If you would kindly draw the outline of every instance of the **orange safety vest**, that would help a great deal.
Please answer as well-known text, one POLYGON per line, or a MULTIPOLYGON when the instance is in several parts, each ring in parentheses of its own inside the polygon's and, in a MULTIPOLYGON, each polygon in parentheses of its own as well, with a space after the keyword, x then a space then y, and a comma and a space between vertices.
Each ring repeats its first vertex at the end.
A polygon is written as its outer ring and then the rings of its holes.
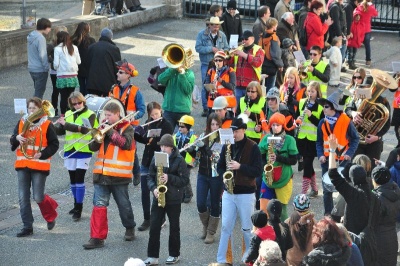
MULTIPOLYGON (((108 145, 107 149, 105 152, 104 141, 100 147, 96 161, 94 167, 93 173, 122 178, 132 178, 132 173, 134 161, 135 153, 135 142, 133 142, 130 150, 122 150, 120 147, 116 146, 110 142, 108 145)), ((122 134, 130 125, 128 124, 120 129, 120 134, 122 134)))
MULTIPOLYGON (((333 134, 336 136, 338 144, 338 148, 337 149, 339 150, 340 154, 339 160, 344 160, 344 156, 346 153, 349 147, 349 142, 347 138, 346 137, 348 128, 350 124, 351 120, 346 114, 342 113, 338 118, 338 119, 334 127, 334 129, 332 133, 328 122, 325 121, 322 125, 323 141, 324 153, 325 157, 329 157, 329 144, 328 139, 329 135, 333 134)), ((336 161, 338 159, 336 153, 335 157, 336 161)))
POLYGON ((392 103, 392 107, 395 108, 400 108, 400 91, 398 90, 397 90, 394 95, 394 97, 392 103))
MULTIPOLYGON (((233 91, 224 87, 221 83, 217 81, 217 93, 216 97, 221 96, 223 96, 234 95, 233 91)), ((227 71, 224 71, 223 75, 219 77, 222 79, 222 80, 228 83, 230 82, 229 75, 232 72, 234 72, 233 68, 231 68, 227 71)), ((212 82, 215 78, 216 72, 213 68, 208 71, 208 76, 209 74, 211 76, 211 80, 212 82)), ((207 106, 210 108, 212 108, 214 99, 213 101, 211 98, 211 93, 209 93, 208 97, 207 106)))
POLYGON ((222 124, 221 127, 222 129, 226 129, 230 128, 230 127, 232 123, 232 119, 227 119, 229 120, 225 120, 222 124))
MULTIPOLYGON (((130 85, 123 93, 120 98, 120 91, 121 89, 119 85, 115 84, 109 93, 109 96, 113 97, 120 100, 124 105, 127 112, 127 114, 137 111, 136 107, 135 100, 136 95, 139 88, 133 85, 130 85)), ((130 125, 136 126, 140 125, 139 124, 139 120, 132 120, 130 125)))
MULTIPOLYGON (((17 158, 15 164, 15 168, 28 168, 33 170, 46 171, 50 171, 50 162, 51 156, 47 159, 43 160, 35 159, 28 159, 22 154, 20 146, 16 151, 17 158)), ((33 149, 37 151, 39 147, 40 143, 40 132, 39 128, 37 128, 32 130, 28 130, 24 136, 26 138, 35 138, 34 146, 28 145, 27 148, 27 154, 32 155, 33 149)), ((47 120, 40 125, 42 137, 42 150, 47 147, 48 144, 46 135, 49 126, 51 122, 47 120)), ((21 134, 24 122, 20 119, 18 131, 18 134, 21 134)))

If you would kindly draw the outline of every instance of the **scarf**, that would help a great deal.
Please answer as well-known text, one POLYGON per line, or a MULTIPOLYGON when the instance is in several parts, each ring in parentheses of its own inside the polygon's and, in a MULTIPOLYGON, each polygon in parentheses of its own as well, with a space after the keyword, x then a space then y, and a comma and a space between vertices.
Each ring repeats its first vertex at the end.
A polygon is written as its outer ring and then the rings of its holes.
POLYGON ((285 140, 286 133, 284 129, 282 129, 282 132, 278 134, 273 135, 276 137, 281 137, 281 141, 279 142, 274 143, 273 146, 275 150, 280 151, 284 144, 285 140))
POLYGON ((337 121, 338 117, 334 116, 325 116, 325 121, 326 121, 331 125, 335 124, 337 121))

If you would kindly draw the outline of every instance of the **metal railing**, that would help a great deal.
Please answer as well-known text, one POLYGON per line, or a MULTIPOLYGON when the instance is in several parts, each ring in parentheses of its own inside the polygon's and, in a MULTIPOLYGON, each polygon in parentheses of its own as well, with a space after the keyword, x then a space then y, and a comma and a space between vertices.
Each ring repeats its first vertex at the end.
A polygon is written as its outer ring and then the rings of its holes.
MULTIPOLYGON (((400 28, 400 0, 377 0, 373 2, 378 12, 378 16, 372 19, 372 29, 398 31, 400 28)), ((182 0, 184 16, 188 17, 205 18, 209 16, 209 9, 212 4, 217 4, 223 6, 224 12, 228 2, 228 0, 182 0)), ((238 10, 243 20, 251 21, 255 21, 257 14, 257 10, 260 5, 258 0, 247 0, 243 1, 237 1, 238 10)))

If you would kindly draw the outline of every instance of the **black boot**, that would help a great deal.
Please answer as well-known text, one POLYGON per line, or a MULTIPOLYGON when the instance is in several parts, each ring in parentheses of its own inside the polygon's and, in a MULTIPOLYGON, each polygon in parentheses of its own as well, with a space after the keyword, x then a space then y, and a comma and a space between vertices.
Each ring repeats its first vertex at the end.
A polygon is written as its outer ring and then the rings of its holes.
POLYGON ((76 199, 75 198, 74 208, 69 211, 68 213, 71 215, 73 215, 74 214, 77 207, 76 199))
POLYGON ((80 220, 83 206, 83 203, 76 203, 75 206, 75 210, 73 214, 72 218, 74 221, 78 221, 80 220))

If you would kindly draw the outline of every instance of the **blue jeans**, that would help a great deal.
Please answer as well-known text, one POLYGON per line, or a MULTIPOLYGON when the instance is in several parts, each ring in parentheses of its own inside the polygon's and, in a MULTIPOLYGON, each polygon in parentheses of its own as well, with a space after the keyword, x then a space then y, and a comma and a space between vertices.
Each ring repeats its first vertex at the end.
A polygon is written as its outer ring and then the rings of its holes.
POLYGON ((42 99, 46 89, 46 85, 49 73, 47 72, 30 72, 31 77, 34 83, 34 89, 35 91, 33 96, 37 97, 41 99, 42 99))
POLYGON ((202 64, 201 66, 202 84, 201 96, 202 102, 202 106, 203 110, 207 110, 208 109, 207 104, 207 92, 204 86, 204 84, 208 68, 208 65, 206 65, 202 64))
POLYGON ((43 201, 44 197, 45 184, 47 175, 43 172, 38 171, 34 171, 27 169, 17 170, 18 182, 18 192, 20 209, 20 213, 24 228, 32 228, 34 220, 32 213, 31 202, 31 193, 30 189, 32 185, 32 190, 33 198, 37 203, 41 203, 43 201))
MULTIPOLYGON (((246 94, 246 87, 237 86, 235 89, 235 95, 237 104, 238 106, 240 102, 240 98, 245 96, 246 94)), ((243 111, 242 109, 241 111, 243 111)))
POLYGON ((177 130, 177 127, 179 123, 178 122, 183 115, 190 115, 190 113, 181 113, 168 111, 164 111, 163 116, 165 119, 166 120, 172 125, 174 129, 174 134, 177 130))
POLYGON ((134 166, 133 171, 132 171, 134 176, 135 176, 141 173, 141 170, 139 160, 137 153, 137 149, 136 147, 134 161, 134 166))
MULTIPOLYGON (((332 211, 334 205, 333 203, 333 199, 332 192, 329 191, 325 186, 323 182, 322 181, 323 193, 324 213, 324 215, 330 215, 332 211)), ((322 176, 327 172, 328 172, 328 159, 327 162, 323 164, 321 164, 322 176)), ((351 161, 344 160, 338 165, 341 167, 345 167, 346 165, 347 164, 351 162, 351 161)))
POLYGON ((364 41, 363 42, 365 49, 366 57, 366 61, 371 61, 371 48, 370 44, 371 36, 371 32, 367 32, 369 33, 365 33, 364 41))
POLYGON ((145 220, 150 220, 150 191, 147 184, 147 177, 149 172, 149 168, 145 166, 141 165, 140 171, 141 173, 141 199, 142 203, 143 215, 145 220))
POLYGON ((228 242, 231 238, 231 247, 234 247, 233 242, 233 237, 232 233, 234 229, 236 221, 237 215, 239 214, 246 250, 243 255, 242 262, 246 258, 249 250, 250 242, 252 235, 251 230, 253 226, 251 220, 251 216, 254 211, 255 203, 255 197, 254 193, 248 194, 230 194, 225 190, 222 197, 222 221, 220 241, 218 249, 217 258, 217 263, 226 263, 226 255, 228 247, 228 242))
POLYGON ((341 51, 342 59, 342 65, 344 62, 346 57, 347 45, 345 44, 343 44, 340 50, 341 51))
POLYGON ((276 78, 276 74, 274 75, 267 75, 269 76, 265 79, 265 83, 266 91, 267 92, 273 87, 275 87, 276 78))
POLYGON ((208 193, 210 200, 210 212, 211 216, 215 217, 219 217, 220 213, 220 196, 223 184, 221 179, 217 177, 212 177, 199 173, 197 177, 197 208, 199 213, 203 213, 207 211, 207 199, 208 193))
POLYGON ((106 185, 94 184, 94 188, 93 205, 99 207, 108 207, 111 193, 118 207, 119 213, 122 223, 125 228, 134 228, 136 225, 134 218, 132 207, 129 197, 128 188, 128 184, 114 185, 106 185))

